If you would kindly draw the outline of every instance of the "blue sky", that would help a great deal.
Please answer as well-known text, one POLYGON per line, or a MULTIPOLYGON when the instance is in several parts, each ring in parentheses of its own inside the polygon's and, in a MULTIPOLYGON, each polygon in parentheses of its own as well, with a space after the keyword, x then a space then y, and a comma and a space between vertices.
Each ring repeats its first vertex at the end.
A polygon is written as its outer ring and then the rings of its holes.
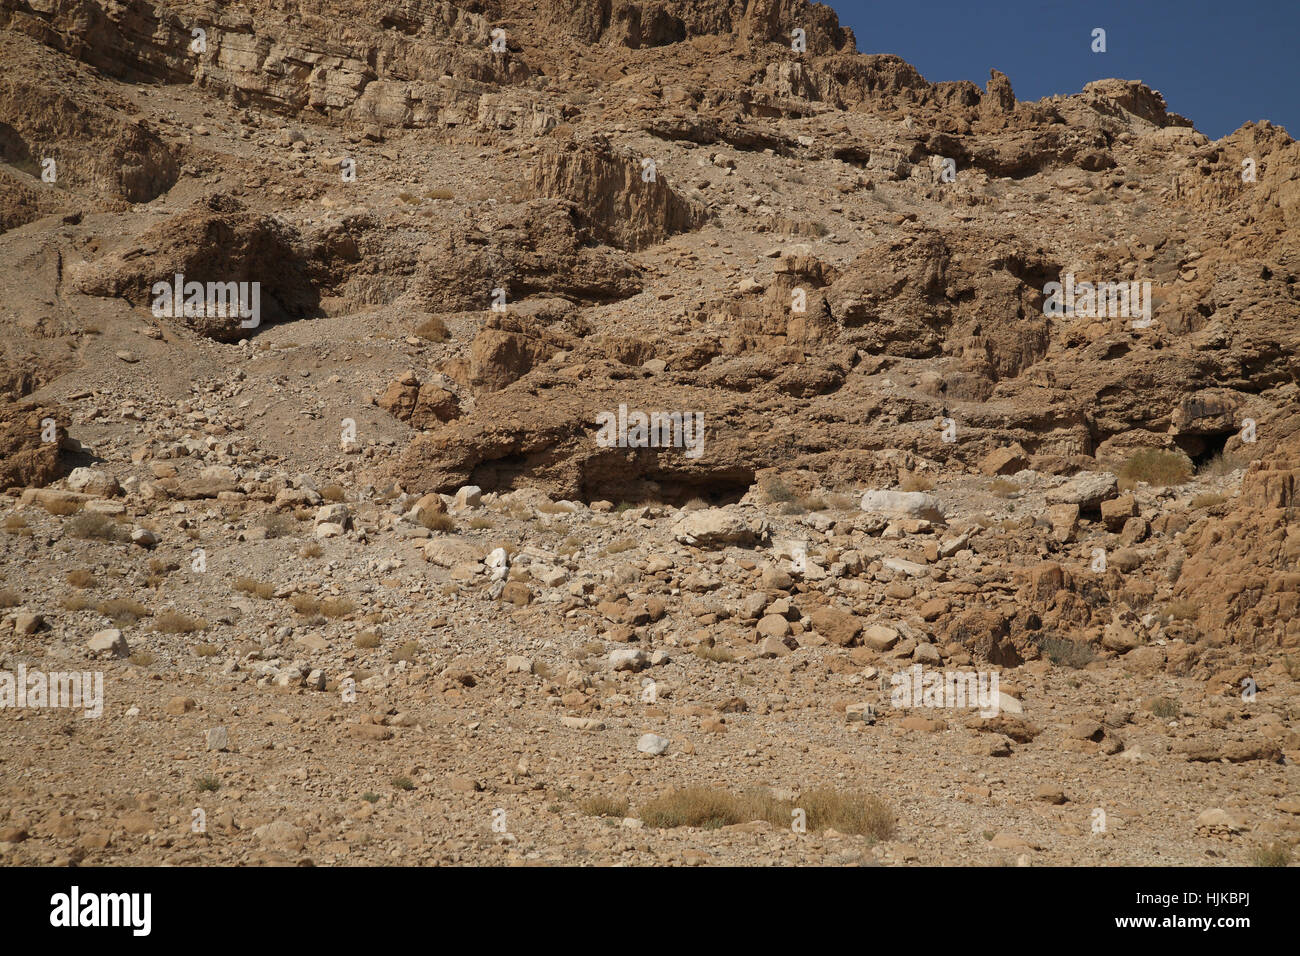
POLYGON ((1191 119, 1198 129, 1214 140, 1250 121, 1267 119, 1300 138, 1300 0, 1244 0, 1213 3, 1208 0, 884 0, 830 0, 842 23, 853 27, 861 53, 895 53, 916 67, 928 81, 971 80, 984 89, 991 67, 1007 74, 1020 101, 1079 92, 1088 81, 1109 77, 1140 80, 1164 95, 1170 109, 1191 119), (1096 26, 1106 29, 1107 53, 1091 52, 1091 33, 1096 26))

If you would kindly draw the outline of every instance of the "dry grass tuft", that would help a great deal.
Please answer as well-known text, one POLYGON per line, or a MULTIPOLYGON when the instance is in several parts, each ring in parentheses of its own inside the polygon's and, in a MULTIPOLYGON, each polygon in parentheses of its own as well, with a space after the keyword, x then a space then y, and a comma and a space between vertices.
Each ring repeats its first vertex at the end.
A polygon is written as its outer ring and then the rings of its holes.
POLYGON ((764 791, 753 791, 738 795, 716 788, 692 787, 673 791, 652 801, 640 809, 640 817, 647 825, 659 828, 689 826, 709 829, 761 820, 783 829, 792 825, 796 809, 804 812, 809 833, 833 828, 837 832, 868 836, 876 840, 888 840, 894 835, 896 824, 894 813, 878 797, 862 792, 844 792, 828 789, 812 790, 791 801, 779 800, 764 791))
POLYGON ((612 555, 622 553, 636 548, 638 543, 634 540, 629 538, 624 538, 612 542, 603 549, 601 555, 612 555))
POLYGON ((1190 460, 1179 452, 1147 448, 1135 452, 1121 467, 1118 475, 1121 487, 1127 490, 1134 488, 1139 483, 1144 482, 1155 487, 1179 486, 1191 478, 1192 472, 1190 460))
POLYGON ((727 648, 717 645, 708 645, 701 643, 695 645, 692 652, 695 656, 707 661, 718 663, 729 663, 735 660, 735 655, 727 648))
POLYGON ((151 616, 152 612, 145 606, 139 602, 130 599, 120 598, 104 600, 98 605, 97 610, 116 624, 120 626, 133 624, 143 617, 151 616))
POLYGON ((81 589, 87 589, 97 587, 97 581, 91 572, 86 569, 74 569, 66 574, 65 579, 66 583, 74 587, 81 589))
POLYGON ((1249 458, 1219 453, 1203 464, 1196 470, 1200 476, 1224 477, 1239 469, 1247 468, 1250 462, 1249 458))
POLYGON ((934 488, 934 482, 926 476, 910 472, 904 472, 900 477, 899 483, 901 491, 910 492, 928 492, 934 488))
POLYGON ((1285 867, 1290 864, 1292 856, 1291 850, 1286 844, 1278 842, 1273 842, 1253 848, 1250 853, 1250 864, 1257 867, 1285 867))
POLYGON ((455 521, 450 515, 426 509, 419 514, 419 523, 428 530, 436 532, 447 533, 455 530, 455 521))
POLYGON ((329 597, 320 602, 319 613, 329 618, 339 618, 346 617, 356 611, 356 604, 352 599, 345 597, 329 597))
POLYGON ((273 596, 275 589, 274 585, 245 576, 237 578, 234 584, 235 590, 251 595, 263 600, 269 599, 273 596))
POLYGON ((594 796, 582 800, 578 806, 582 813, 589 816, 623 818, 627 817, 630 807, 629 801, 625 798, 617 798, 601 796, 594 796))
POLYGON ((1038 644, 1040 650, 1054 665, 1078 669, 1085 667, 1095 659, 1096 655, 1091 645, 1084 641, 1077 641, 1066 638, 1044 637, 1038 644))
POLYGON ((124 529, 107 516, 95 513, 83 513, 72 519, 67 526, 68 531, 76 538, 88 540, 100 540, 112 542, 126 541, 130 536, 124 529))
POLYGON ((772 477, 760 483, 759 488, 768 502, 775 503, 794 502, 797 497, 796 493, 778 478, 772 477))
POLYGON ((156 617, 154 623, 154 630, 165 633, 192 633, 206 628, 208 624, 205 619, 189 616, 179 611, 169 610, 163 612, 156 617))
POLYGON ((257 524, 266 530, 267 539, 291 536, 296 533, 297 527, 296 521, 287 515, 278 513, 274 513, 263 516, 257 524))
POLYGON ((415 329, 415 335, 427 341, 438 343, 446 342, 450 337, 450 333, 444 321, 439 316, 432 316, 415 329))
POLYGON ((1020 491, 1020 486, 1016 483, 1000 477, 990 483, 989 492, 994 495, 1001 498, 1009 498, 1020 491))
POLYGON ((320 599, 313 595, 301 593, 290 596, 289 602, 297 614, 304 616, 312 616, 320 613, 321 604, 320 599))
POLYGON ((338 503, 346 501, 345 490, 338 484, 330 484, 319 489, 319 493, 324 501, 331 503, 338 503))

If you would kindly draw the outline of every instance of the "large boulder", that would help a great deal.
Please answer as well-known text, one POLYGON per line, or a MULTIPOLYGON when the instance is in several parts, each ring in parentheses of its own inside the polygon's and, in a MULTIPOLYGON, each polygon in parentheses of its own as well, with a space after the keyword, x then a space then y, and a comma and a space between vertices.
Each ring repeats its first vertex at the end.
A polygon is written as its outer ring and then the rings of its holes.
POLYGON ((869 513, 895 517, 903 517, 942 521, 944 516, 943 509, 938 499, 922 492, 911 492, 879 490, 865 492, 862 501, 862 509, 869 513))
POLYGON ((744 518, 738 514, 724 509, 707 509, 689 513, 679 520, 672 528, 674 538, 679 542, 702 548, 719 548, 733 545, 746 546, 754 543, 757 537, 755 532, 744 518))
POLYGON ((1048 491, 1045 497, 1048 504, 1073 504, 1084 510, 1097 510, 1103 501, 1113 497, 1117 492, 1118 482, 1115 475, 1107 473, 1081 472, 1059 487, 1048 491))

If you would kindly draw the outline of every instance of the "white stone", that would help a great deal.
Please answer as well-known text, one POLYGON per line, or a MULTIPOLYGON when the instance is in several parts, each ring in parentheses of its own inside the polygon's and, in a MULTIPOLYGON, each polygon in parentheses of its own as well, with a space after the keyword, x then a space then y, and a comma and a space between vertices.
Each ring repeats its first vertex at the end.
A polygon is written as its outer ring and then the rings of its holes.
POLYGON ((652 733, 646 733, 640 737, 637 743, 637 748, 639 752, 655 756, 663 754, 668 748, 670 744, 669 739, 652 733))
POLYGON ((644 651, 636 648, 619 648, 611 652, 609 660, 612 667, 615 671, 639 671, 648 665, 649 657, 644 651))
POLYGON ((110 497, 121 494, 122 490, 116 478, 103 470, 85 467, 80 467, 75 469, 68 475, 67 482, 69 488, 74 491, 102 497, 110 497))
POLYGON ((942 506, 936 498, 925 493, 882 490, 874 490, 864 493, 861 506, 864 512, 896 517, 908 517, 939 521, 944 519, 942 506))
POLYGON ((107 653, 119 657, 125 657, 129 652, 127 644, 120 630, 116 629, 106 629, 98 632, 89 639, 87 646, 92 653, 99 654, 107 653))

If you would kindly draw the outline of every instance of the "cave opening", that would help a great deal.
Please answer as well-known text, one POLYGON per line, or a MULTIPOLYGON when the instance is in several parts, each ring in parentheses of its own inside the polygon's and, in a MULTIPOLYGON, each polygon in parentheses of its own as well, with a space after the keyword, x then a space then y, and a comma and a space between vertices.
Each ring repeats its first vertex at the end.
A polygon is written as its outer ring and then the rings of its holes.
POLYGON ((599 500, 636 505, 665 504, 679 508, 696 499, 711 507, 719 507, 739 502, 749 490, 754 480, 752 472, 728 472, 723 474, 704 475, 682 474, 614 478, 601 476, 603 480, 589 478, 582 486, 582 499, 588 503, 599 500))
POLYGON ((1194 467, 1198 471, 1205 465, 1224 452, 1227 441, 1235 434, 1235 430, 1228 430, 1205 434, 1188 434, 1176 436, 1174 440, 1177 446, 1188 455, 1194 467))

